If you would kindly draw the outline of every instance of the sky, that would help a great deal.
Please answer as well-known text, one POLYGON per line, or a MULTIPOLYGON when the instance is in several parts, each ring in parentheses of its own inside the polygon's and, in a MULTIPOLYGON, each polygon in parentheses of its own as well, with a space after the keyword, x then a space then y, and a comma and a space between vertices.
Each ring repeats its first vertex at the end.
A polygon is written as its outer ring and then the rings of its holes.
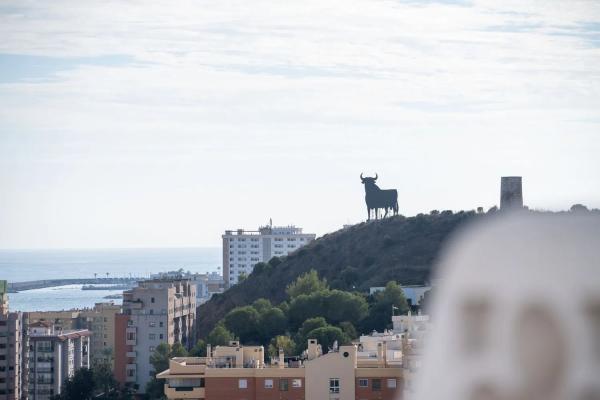
POLYGON ((523 175, 524 201, 530 208, 560 210, 577 203, 600 208, 600 1, 388 1, 380 0, 132 1, 1 1, 0 6, 0 248, 75 248, 219 246, 224 229, 254 229, 272 219, 275 225, 294 224, 321 235, 367 218, 359 174, 379 175, 379 187, 398 189, 400 214, 411 215, 436 209, 467 210, 498 205, 500 176, 523 175))

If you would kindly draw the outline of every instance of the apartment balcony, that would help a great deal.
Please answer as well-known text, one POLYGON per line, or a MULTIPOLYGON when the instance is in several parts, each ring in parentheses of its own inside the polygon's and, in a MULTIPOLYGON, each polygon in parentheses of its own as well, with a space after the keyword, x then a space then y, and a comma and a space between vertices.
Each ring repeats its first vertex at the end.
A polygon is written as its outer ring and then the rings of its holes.
POLYGON ((171 387, 168 383, 164 385, 164 393, 168 399, 182 399, 205 400, 205 388, 196 386, 193 383, 189 386, 183 386, 171 387))
POLYGON ((126 345, 136 345, 137 343, 137 329, 134 327, 129 327, 127 328, 126 329, 126 345))
POLYGON ((137 353, 136 351, 132 351, 130 352, 126 352, 126 357, 129 358, 135 358, 137 357, 137 353))
POLYGON ((142 301, 134 300, 124 300, 123 303, 123 308, 138 310, 142 309, 143 307, 143 303, 142 301))
POLYGON ((137 381, 137 365, 135 364, 127 364, 126 367, 126 382, 130 383, 131 382, 133 383, 137 381))

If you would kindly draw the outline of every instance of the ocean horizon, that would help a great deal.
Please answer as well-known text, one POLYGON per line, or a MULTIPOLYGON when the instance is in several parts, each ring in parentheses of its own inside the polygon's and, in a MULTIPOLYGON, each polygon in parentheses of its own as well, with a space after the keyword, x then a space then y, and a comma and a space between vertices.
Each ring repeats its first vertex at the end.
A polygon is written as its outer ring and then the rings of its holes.
MULTIPOLYGON (((132 248, 110 249, 80 249, 0 250, 0 279, 15 282, 50 279, 75 278, 93 278, 95 273, 99 277, 105 277, 108 272, 108 277, 147 277, 155 273, 182 269, 186 271, 202 273, 207 272, 220 272, 221 260, 221 249, 217 247, 183 248, 132 248)), ((64 286, 24 291, 9 294, 10 309, 16 311, 44 311, 91 307, 96 302, 108 301, 105 297, 122 291, 82 291, 80 285, 64 286)), ((118 304, 119 300, 114 301, 118 304)))
POLYGON ((74 278, 93 278, 95 273, 99 277, 104 277, 108 272, 108 277, 147 277, 152 274, 165 271, 182 269, 200 273, 218 271, 221 266, 221 249, 217 247, 182 247, 180 248, 128 248, 106 249, 19 249, 15 250, 5 249, 0 250, 0 278, 12 282, 18 282, 45 279, 74 278))

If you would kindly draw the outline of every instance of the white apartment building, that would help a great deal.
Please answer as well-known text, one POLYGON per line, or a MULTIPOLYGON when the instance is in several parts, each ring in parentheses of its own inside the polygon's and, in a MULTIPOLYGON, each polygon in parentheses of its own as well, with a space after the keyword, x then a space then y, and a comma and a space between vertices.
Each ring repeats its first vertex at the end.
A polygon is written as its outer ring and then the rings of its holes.
POLYGON ((85 329, 55 331, 53 324, 40 320, 29 325, 30 356, 29 363, 29 379, 28 396, 29 400, 47 400, 61 393, 65 381, 74 375, 77 370, 83 368, 89 368, 90 364, 89 351, 89 337, 93 334, 85 329))
POLYGON ((301 228, 293 226, 277 227, 269 226, 260 227, 257 231, 250 231, 241 229, 235 230, 226 230, 223 236, 223 278, 226 285, 230 286, 238 283, 241 275, 249 275, 258 262, 267 262, 273 257, 281 257, 293 252, 317 238, 315 234, 303 233, 301 228))

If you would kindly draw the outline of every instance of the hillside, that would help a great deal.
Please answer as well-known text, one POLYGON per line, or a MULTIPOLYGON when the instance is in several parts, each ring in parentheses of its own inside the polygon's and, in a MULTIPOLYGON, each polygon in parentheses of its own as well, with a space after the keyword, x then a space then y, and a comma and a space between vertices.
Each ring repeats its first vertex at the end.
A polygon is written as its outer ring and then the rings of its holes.
POLYGON ((316 270, 320 277, 326 278, 331 287, 345 290, 367 292, 371 286, 384 286, 389 280, 394 280, 401 284, 423 284, 428 280, 432 266, 446 238, 460 225, 466 220, 481 217, 473 212, 444 212, 440 214, 420 215, 408 218, 401 216, 356 225, 324 236, 284 258, 271 260, 268 264, 258 264, 246 280, 199 307, 198 312, 198 327, 200 336, 204 337, 225 314, 235 307, 249 304, 259 298, 267 298, 275 305, 286 299, 285 287, 302 274, 312 269, 316 270))

